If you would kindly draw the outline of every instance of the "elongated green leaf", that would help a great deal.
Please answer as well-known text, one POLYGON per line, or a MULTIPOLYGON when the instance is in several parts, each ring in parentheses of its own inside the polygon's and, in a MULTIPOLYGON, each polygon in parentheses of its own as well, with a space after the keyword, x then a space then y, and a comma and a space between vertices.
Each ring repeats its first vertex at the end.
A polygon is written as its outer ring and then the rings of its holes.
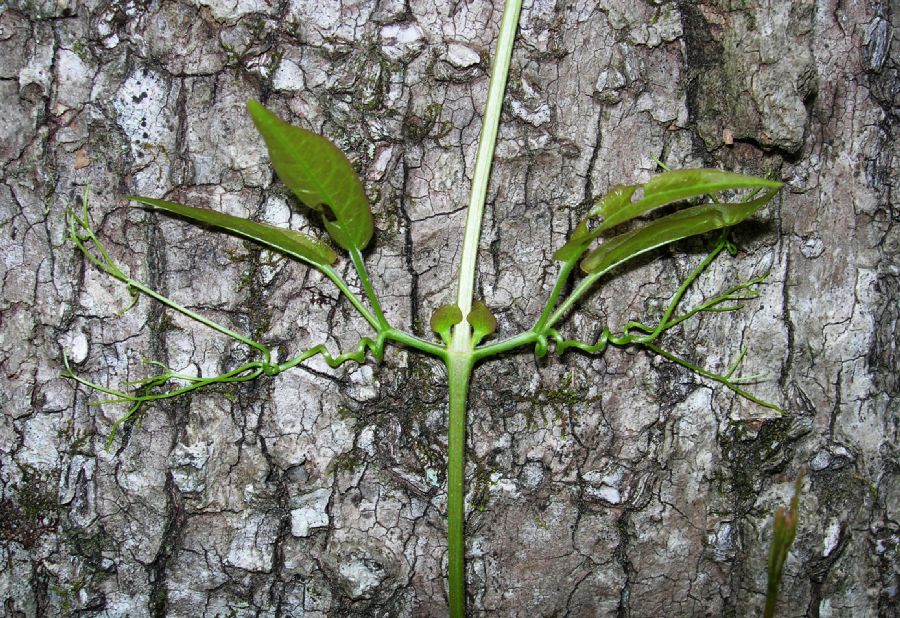
POLYGON ((326 229, 337 244, 347 250, 365 248, 373 234, 373 222, 367 198, 360 180, 344 154, 326 138, 283 121, 256 101, 250 100, 246 106, 267 147, 274 168, 279 177, 305 205, 322 213, 326 229))
POLYGON ((610 229, 662 206, 684 200, 729 190, 750 189, 765 189, 772 194, 781 187, 781 183, 761 178, 712 169, 697 169, 672 171, 659 174, 643 185, 617 186, 595 204, 573 232, 568 242, 553 255, 555 259, 563 261, 577 258, 591 242, 610 229), (631 201, 637 189, 643 189, 643 195, 638 201, 631 201))
POLYGON ((708 204, 687 208, 653 221, 640 228, 611 238, 589 253, 581 263, 582 269, 588 273, 603 273, 631 258, 673 241, 734 225, 745 219, 768 203, 775 193, 771 192, 751 201, 732 204, 708 204))
POLYGON ((197 222, 228 231, 276 250, 315 265, 332 265, 338 257, 330 247, 308 236, 292 230, 264 224, 203 208, 190 207, 177 203, 139 196, 126 196, 126 198, 197 222))
POLYGON ((779 189, 782 183, 761 178, 712 169, 702 169, 679 170, 662 173, 654 177, 643 186, 643 197, 637 202, 627 204, 619 208, 606 208, 599 213, 605 220, 597 227, 599 233, 646 213, 661 206, 683 200, 729 190, 757 188, 779 189))
POLYGON ((629 204, 634 192, 640 187, 636 185, 624 186, 618 184, 605 196, 596 202, 589 213, 578 225, 572 233, 567 243, 553 254, 554 259, 561 261, 568 261, 577 259, 583 252, 598 236, 603 231, 597 227, 604 222, 607 213, 623 209, 629 204))

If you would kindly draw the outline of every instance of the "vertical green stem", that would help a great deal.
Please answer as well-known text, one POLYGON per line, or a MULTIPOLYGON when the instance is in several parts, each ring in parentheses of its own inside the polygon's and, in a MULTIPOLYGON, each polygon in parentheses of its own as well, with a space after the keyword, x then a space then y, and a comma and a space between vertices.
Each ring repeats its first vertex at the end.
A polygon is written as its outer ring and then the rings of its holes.
MULTIPOLYGON (((451 618, 464 618, 466 613, 464 511, 465 477, 465 441, 467 394, 474 361, 471 329, 467 321, 463 319, 454 329, 445 359, 448 370, 449 397, 448 458, 448 564, 449 606, 451 618)), ((472 307, 476 261, 488 182, 491 168, 514 40, 523 0, 505 0, 496 52, 494 56, 486 106, 477 153, 465 227, 457 291, 457 303, 463 316, 468 316, 472 307)))
POLYGON ((465 493, 465 455, 467 396, 473 364, 471 354, 455 354, 451 352, 447 358, 449 394, 448 463, 448 492, 447 501, 448 523, 448 562, 449 606, 451 618, 464 618, 466 609, 465 577, 464 497, 465 493))
MULTIPOLYGON (((457 292, 457 303, 464 317, 471 311, 474 286, 476 261, 489 176, 493 157, 514 40, 523 0, 506 0, 502 18, 489 86, 486 106, 474 170, 473 181, 468 206, 457 292)), ((465 320, 454 328, 453 347, 459 351, 470 349, 471 332, 468 324, 465 320)))

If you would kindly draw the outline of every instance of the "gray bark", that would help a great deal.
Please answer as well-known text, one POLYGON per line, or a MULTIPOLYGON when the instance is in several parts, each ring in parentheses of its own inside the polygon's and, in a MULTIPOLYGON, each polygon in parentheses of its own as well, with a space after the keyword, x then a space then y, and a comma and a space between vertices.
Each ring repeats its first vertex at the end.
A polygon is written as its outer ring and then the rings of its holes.
MULTIPOLYGON (((124 205, 120 193, 165 197, 316 232, 318 225, 278 185, 243 105, 252 97, 337 142, 362 173, 376 213, 377 244, 366 254, 391 322, 424 335, 432 309, 449 301, 500 6, 491 2, 200 0, 192 2, 20 1, 0 6, 0 212, 3 262, 0 310, 0 605, 7 616, 442 616, 445 611, 445 386, 439 365, 396 348, 379 365, 331 370, 320 361, 276 378, 151 406, 105 450, 104 439, 123 409, 60 377, 64 349, 85 378, 115 387, 150 374, 145 358, 206 375, 233 368, 248 352, 144 299, 119 318, 128 290, 87 265, 65 238, 64 213, 90 185, 94 220, 116 258, 139 280, 288 354, 324 341, 334 350, 352 347, 367 327, 319 275, 241 241, 124 205)), ((782 419, 666 361, 636 350, 540 361, 523 352, 476 370, 469 424, 468 588, 472 616, 761 616, 772 517, 802 466, 808 470, 796 543, 786 563, 783 616, 895 616, 898 590, 898 291, 900 287, 900 217, 895 196, 900 12, 897 2, 763 1, 526 3, 511 74, 482 244, 478 293, 499 317, 501 337, 531 327, 554 280, 552 253, 585 210, 584 201, 618 183, 646 181, 660 159, 672 167, 705 165, 774 176, 788 181, 774 207, 734 232, 742 252, 719 261, 685 301, 689 304, 754 274, 772 272, 760 298, 738 313, 706 315, 665 339, 666 347, 720 372, 746 348, 745 374, 767 374, 753 389, 788 410, 782 419)), ((568 331, 586 338, 631 319, 653 320, 709 240, 683 243, 612 278, 569 320, 568 331)))

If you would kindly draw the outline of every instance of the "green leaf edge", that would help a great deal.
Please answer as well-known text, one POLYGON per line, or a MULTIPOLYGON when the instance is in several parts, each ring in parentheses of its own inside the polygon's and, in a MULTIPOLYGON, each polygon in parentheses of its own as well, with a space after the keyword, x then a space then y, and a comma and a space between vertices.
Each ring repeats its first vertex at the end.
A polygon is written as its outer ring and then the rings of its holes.
POLYGON ((581 262, 581 267, 584 272, 591 274, 604 273, 628 260, 646 252, 675 241, 734 225, 739 223, 759 210, 773 198, 776 192, 772 191, 752 201, 733 204, 705 204, 688 208, 657 219, 640 228, 611 238, 589 253, 581 262), (677 225, 686 225, 687 229, 678 230, 677 225))
POLYGON ((193 207, 173 202, 140 196, 121 196, 125 199, 136 202, 216 228, 235 234, 316 266, 329 266, 335 263, 338 256, 330 247, 311 237, 296 231, 266 224, 204 208, 193 207))
POLYGON ((587 247, 605 231, 665 205, 692 198, 729 190, 753 188, 768 189, 773 195, 784 183, 758 177, 708 168, 669 171, 656 175, 643 185, 617 185, 596 202, 594 206, 575 228, 566 244, 554 253, 553 258, 559 261, 576 260, 587 247), (644 192, 642 198, 636 202, 631 201, 633 194, 642 187, 644 192), (595 227, 590 227, 590 221, 600 219, 595 227))

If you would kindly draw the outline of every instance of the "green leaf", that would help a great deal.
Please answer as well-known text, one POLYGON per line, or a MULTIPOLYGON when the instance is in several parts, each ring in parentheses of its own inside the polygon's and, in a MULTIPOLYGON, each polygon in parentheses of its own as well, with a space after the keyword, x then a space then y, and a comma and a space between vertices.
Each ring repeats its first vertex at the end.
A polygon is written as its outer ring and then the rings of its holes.
POLYGON ((462 312, 456 304, 449 304, 442 306, 435 310, 430 321, 430 324, 433 331, 439 334, 445 345, 449 345, 451 336, 451 331, 454 326, 462 321, 462 312))
POLYGON ((338 245, 347 250, 366 248, 373 232, 373 221, 367 198, 360 180, 344 154, 326 138, 283 121, 256 101, 250 100, 247 105, 248 111, 264 140, 277 175, 303 204, 322 213, 325 228, 338 245))
POLYGON ((317 266, 331 265, 336 261, 337 255, 330 247, 310 237, 295 231, 265 224, 203 208, 190 207, 177 203, 139 196, 125 196, 125 198, 198 222, 233 233, 317 266))
POLYGON ((656 176, 644 185, 617 186, 595 204, 573 232, 568 242, 554 254, 554 259, 562 261, 575 260, 597 238, 605 231, 667 204, 730 190, 749 189, 768 189, 771 196, 781 187, 782 183, 761 178, 712 169, 697 169, 669 171, 656 176), (643 190, 643 196, 637 201, 631 201, 638 188, 643 190))
POLYGON ((553 259, 566 262, 577 259, 602 231, 598 226, 604 223, 608 214, 624 208, 629 203, 634 193, 639 187, 638 185, 623 186, 618 184, 605 196, 596 202, 586 217, 580 222, 571 235, 569 241, 553 254, 553 259))
POLYGON ((611 238, 589 253, 581 263, 582 269, 589 274, 603 273, 636 256, 673 241, 734 225, 748 217, 768 203, 774 195, 774 191, 751 201, 732 204, 707 204, 688 208, 655 220, 637 229, 611 238))
POLYGON ((712 169, 700 169, 668 171, 655 176, 643 186, 643 196, 638 202, 625 204, 620 207, 606 208, 599 213, 605 219, 594 232, 599 233, 646 213, 658 207, 687 199, 729 190, 760 188, 775 190, 781 187, 781 183, 761 178, 712 169))
POLYGON ((472 308, 466 319, 473 328, 472 346, 477 346, 482 339, 492 334, 496 331, 497 323, 496 319, 492 313, 483 302, 477 300, 473 302, 472 308))

